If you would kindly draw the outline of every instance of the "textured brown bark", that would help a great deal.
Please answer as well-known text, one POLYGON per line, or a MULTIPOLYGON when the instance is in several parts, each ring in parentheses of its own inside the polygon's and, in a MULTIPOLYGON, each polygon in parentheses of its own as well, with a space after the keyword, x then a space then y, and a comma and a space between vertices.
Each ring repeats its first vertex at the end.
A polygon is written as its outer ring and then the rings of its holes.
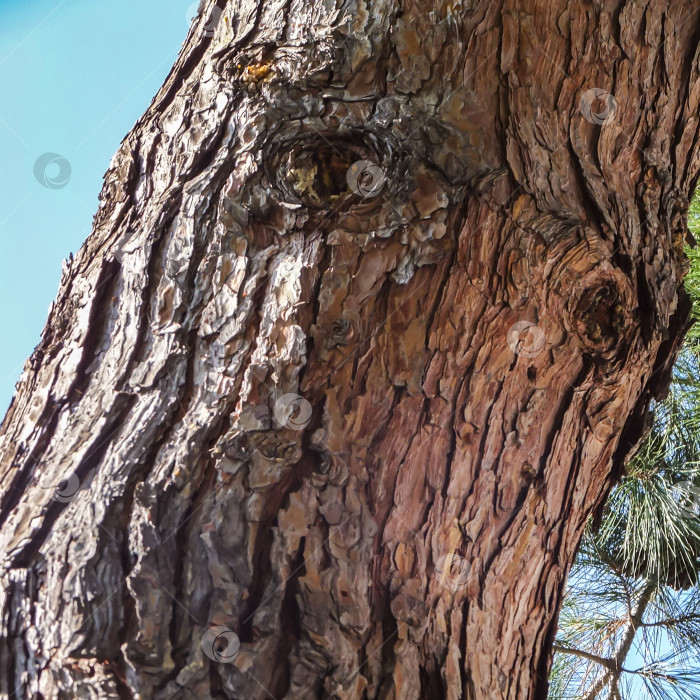
POLYGON ((586 521, 600 504, 644 430, 649 400, 662 391, 689 313, 681 286, 687 206, 698 172, 699 33, 700 2, 518 0, 454 2, 221 1, 206 4, 162 90, 120 148, 107 174, 93 233, 64 275, 41 342, 26 367, 0 435, 2 583, 1 694, 17 698, 468 698, 475 700, 543 698, 562 587, 586 521))

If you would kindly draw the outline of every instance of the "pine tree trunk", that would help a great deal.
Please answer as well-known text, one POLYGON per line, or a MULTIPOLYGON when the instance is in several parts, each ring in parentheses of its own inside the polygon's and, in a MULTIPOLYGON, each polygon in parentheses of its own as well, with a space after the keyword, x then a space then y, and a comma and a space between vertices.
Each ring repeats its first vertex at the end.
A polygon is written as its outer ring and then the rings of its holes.
POLYGON ((545 698, 553 638, 565 580, 586 521, 599 507, 648 424, 648 402, 663 392, 689 316, 682 284, 688 201, 699 171, 699 2, 471 0, 453 2, 221 0, 205 5, 169 78, 110 164, 91 237, 66 269, 40 344, 29 361, 2 429, 0 694, 14 698, 280 698, 506 700, 545 698))

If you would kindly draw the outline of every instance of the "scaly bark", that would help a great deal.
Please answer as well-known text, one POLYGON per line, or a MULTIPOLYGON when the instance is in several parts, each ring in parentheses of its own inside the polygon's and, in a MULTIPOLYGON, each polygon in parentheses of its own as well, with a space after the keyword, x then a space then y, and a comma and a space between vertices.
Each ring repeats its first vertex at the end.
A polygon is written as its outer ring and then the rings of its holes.
POLYGON ((111 162, 91 237, 66 270, 41 341, 26 367, 0 435, 2 577, 1 693, 16 698, 338 698, 515 700, 546 697, 551 650, 565 578, 587 519, 601 503, 645 429, 649 400, 662 392, 687 322, 688 303, 681 290, 688 201, 698 174, 698 2, 446 1, 222 0, 205 4, 166 83, 111 162))

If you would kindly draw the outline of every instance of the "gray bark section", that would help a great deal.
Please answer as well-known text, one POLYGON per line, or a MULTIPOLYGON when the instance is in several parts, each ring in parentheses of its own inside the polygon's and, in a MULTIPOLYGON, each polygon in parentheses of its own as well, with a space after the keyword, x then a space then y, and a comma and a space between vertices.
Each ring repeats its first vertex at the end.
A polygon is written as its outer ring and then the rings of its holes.
POLYGON ((5 556, 1 585, 0 693, 15 698, 336 698, 516 700, 545 697, 551 646, 565 578, 587 518, 599 505, 643 432, 649 399, 662 392, 687 322, 687 301, 680 290, 688 200, 698 173, 698 2, 486 2, 223 2, 206 4, 165 84, 110 164, 92 234, 64 275, 41 342, 29 360, 0 435, 0 545, 5 556))

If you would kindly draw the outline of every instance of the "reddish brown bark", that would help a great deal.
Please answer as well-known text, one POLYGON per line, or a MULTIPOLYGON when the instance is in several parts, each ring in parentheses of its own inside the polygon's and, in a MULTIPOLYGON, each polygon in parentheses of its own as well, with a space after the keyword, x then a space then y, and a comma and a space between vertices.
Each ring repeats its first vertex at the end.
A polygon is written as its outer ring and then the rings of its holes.
POLYGON ((644 429, 649 401, 662 390, 686 325, 688 307, 681 289, 687 206, 698 173, 698 3, 525 1, 309 3, 207 3, 164 87, 119 150, 107 174, 93 233, 65 274, 41 342, 28 364, 1 432, 3 585, 2 692, 18 697, 504 699, 544 698, 556 619, 566 576, 585 523, 605 496, 644 429))

